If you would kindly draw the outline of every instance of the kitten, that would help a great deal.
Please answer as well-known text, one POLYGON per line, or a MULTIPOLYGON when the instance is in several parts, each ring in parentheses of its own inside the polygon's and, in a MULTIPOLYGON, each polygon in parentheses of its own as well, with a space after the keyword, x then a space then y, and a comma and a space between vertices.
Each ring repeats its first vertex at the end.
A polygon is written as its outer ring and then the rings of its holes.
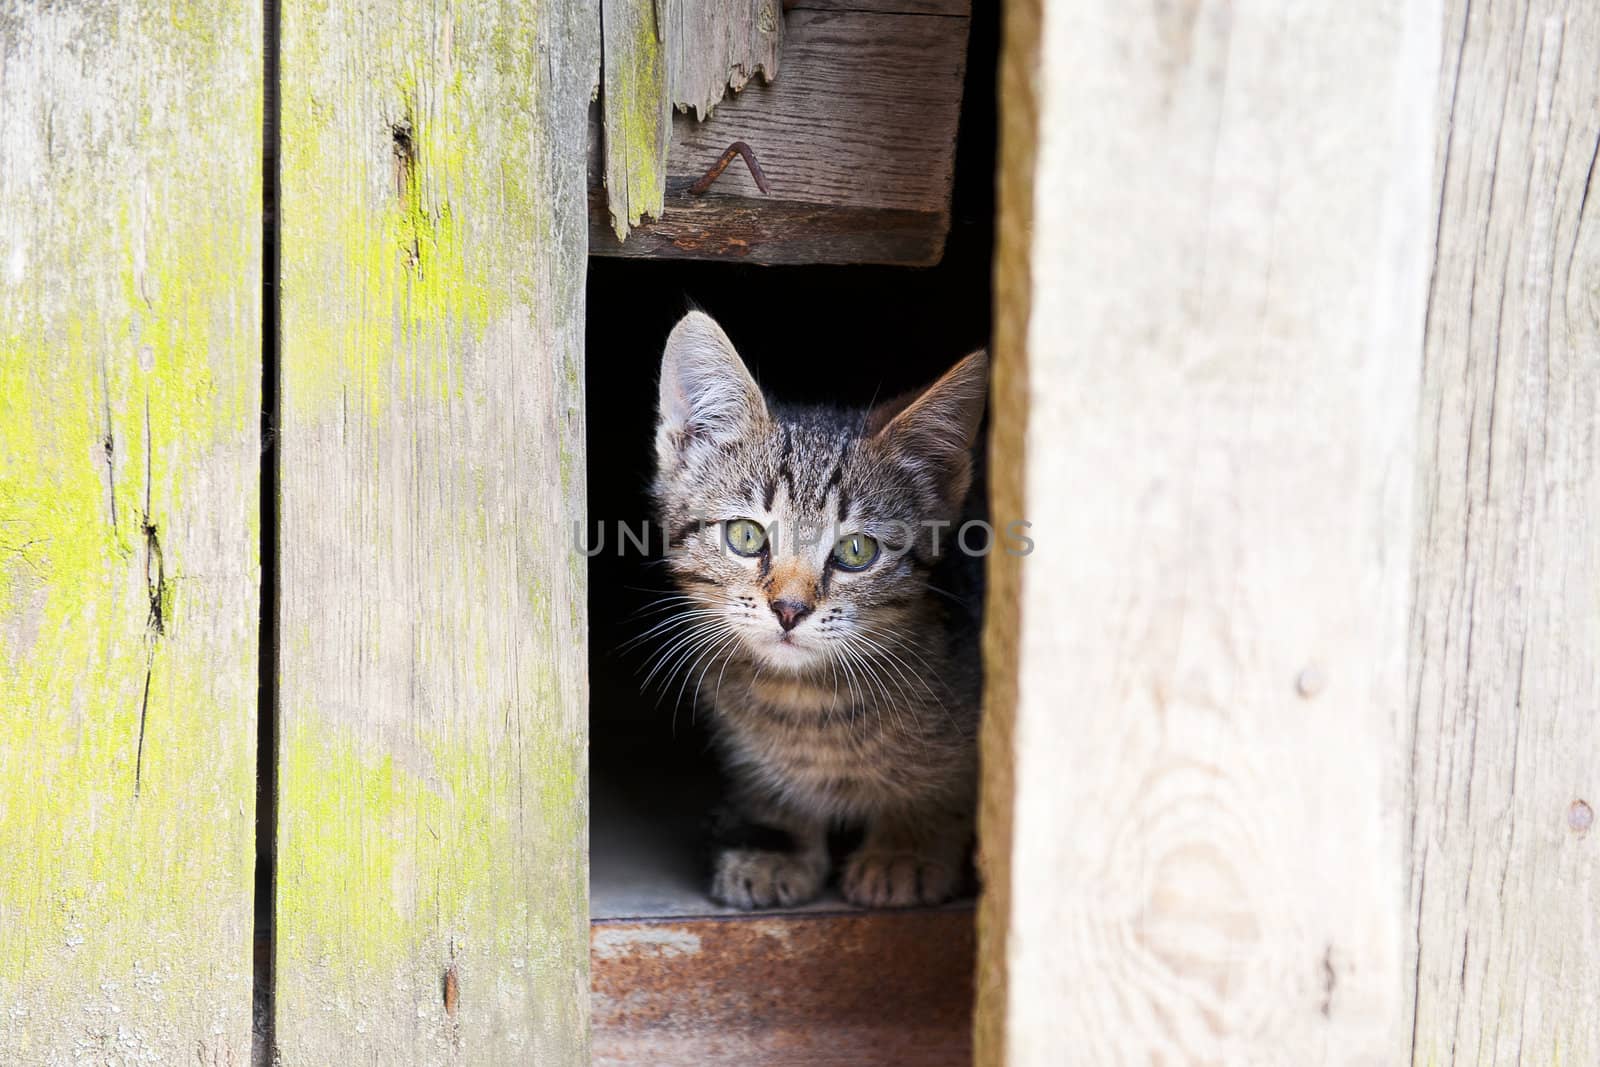
POLYGON ((666 631, 700 676, 695 698, 709 713, 740 816, 790 847, 725 847, 714 856, 711 896, 739 908, 795 905, 817 896, 829 875, 828 830, 842 824, 862 827, 863 841, 844 865, 840 885, 847 900, 870 907, 933 904, 953 896, 965 876, 973 832, 980 683, 977 618, 948 589, 982 560, 957 558, 956 532, 973 477, 972 449, 985 405, 987 362, 984 352, 968 356, 925 391, 861 412, 769 405, 724 332, 706 315, 692 311, 671 332, 662 363, 653 493, 658 520, 668 537, 667 565, 687 608, 666 631))

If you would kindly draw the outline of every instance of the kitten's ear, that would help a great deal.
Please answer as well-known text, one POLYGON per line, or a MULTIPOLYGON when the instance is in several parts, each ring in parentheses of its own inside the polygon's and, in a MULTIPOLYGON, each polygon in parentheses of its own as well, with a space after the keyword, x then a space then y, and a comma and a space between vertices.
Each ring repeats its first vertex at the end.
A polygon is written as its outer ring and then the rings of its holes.
POLYGON ((981 350, 966 357, 919 394, 888 401, 870 414, 868 428, 874 437, 911 465, 932 469, 942 476, 949 505, 958 508, 970 487, 972 468, 971 452, 982 420, 987 394, 988 364, 986 351, 981 350))
POLYGON ((725 333, 707 314, 692 310, 675 326, 666 343, 660 378, 658 420, 656 437, 658 457, 663 470, 669 469, 696 443, 724 443, 739 436, 767 415, 761 392, 725 333))

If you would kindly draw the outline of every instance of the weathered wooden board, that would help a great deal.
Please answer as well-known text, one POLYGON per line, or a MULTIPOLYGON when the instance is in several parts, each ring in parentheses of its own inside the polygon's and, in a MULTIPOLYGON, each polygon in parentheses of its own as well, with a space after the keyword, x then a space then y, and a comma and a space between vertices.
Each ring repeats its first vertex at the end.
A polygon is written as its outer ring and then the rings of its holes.
POLYGON ((780 0, 665 0, 665 30, 671 96, 674 106, 703 120, 731 89, 737 92, 758 74, 768 83, 777 78, 784 20, 780 0))
POLYGON ((282 27, 282 429, 279 815, 276 917, 276 1035, 284 1064, 578 1063, 587 1055, 585 567, 569 540, 584 511, 583 321, 586 231, 582 140, 598 63, 599 11, 587 2, 511 5, 473 0, 424 7, 396 0, 285 0, 282 27))
POLYGON ((894 14, 965 16, 970 13, 972 0, 784 0, 784 11, 805 10, 856 12, 878 12, 894 14))
POLYGON ((1407 1018, 1411 1063, 1430 1064, 1600 1064, 1600 923, 1600 830, 1593 825, 1600 799, 1600 173, 1600 7, 1589 3, 1456 0, 1448 6, 1440 100, 1440 207, 1420 419, 1416 601, 1411 626, 1412 818, 1409 929, 1413 929, 1414 1014, 1407 1018))
POLYGON ((683 1065, 737 1067, 758 1064, 804 1064, 810 1067, 874 1067, 885 1064, 950 1067, 971 1063, 970 1013, 974 951, 973 913, 963 908, 900 912, 843 912, 686 919, 616 919, 593 925, 594 1063, 606 1067, 683 1065))
POLYGON ((1415 422, 1432 217, 1429 213, 1440 18, 1437 6, 1373 0, 1137 6, 1110 0, 1070 7, 1020 0, 1009 5, 1003 66, 993 470, 995 519, 1032 521, 1033 554, 992 557, 981 839, 987 892, 981 903, 978 1062, 1133 1064, 1395 1064, 1401 982, 1401 742, 1415 422))
POLYGON ((959 15, 794 9, 785 15, 781 76, 771 84, 755 81, 722 101, 703 123, 690 114, 673 115, 662 211, 618 242, 602 177, 608 173, 604 155, 595 148, 590 171, 591 251, 606 255, 740 259, 755 263, 933 263, 939 261, 948 227, 957 128, 965 67, 968 20, 964 4, 959 15), (688 190, 735 140, 748 144, 766 175, 770 192, 762 194, 742 161, 736 159, 702 197, 688 190))
POLYGON ((250 1054, 251 938, 259 561, 261 7, 256 5, 83 3, 0 5, 0 1062, 243 1064, 250 1054))

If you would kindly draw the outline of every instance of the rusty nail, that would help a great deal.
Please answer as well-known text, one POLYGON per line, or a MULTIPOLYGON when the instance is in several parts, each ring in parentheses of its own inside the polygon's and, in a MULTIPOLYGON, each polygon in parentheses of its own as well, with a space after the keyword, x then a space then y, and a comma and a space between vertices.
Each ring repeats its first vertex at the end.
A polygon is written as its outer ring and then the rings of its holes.
POLYGON ((698 196, 704 194, 725 170, 736 154, 742 157, 747 166, 756 185, 763 195, 768 195, 769 191, 764 174, 752 151, 744 141, 736 141, 729 146, 707 172, 689 188, 690 195, 698 196))
POLYGON ((1594 818, 1594 812, 1590 805, 1581 798, 1572 802, 1568 812, 1568 822, 1571 829, 1580 835, 1585 834, 1592 825, 1594 818))

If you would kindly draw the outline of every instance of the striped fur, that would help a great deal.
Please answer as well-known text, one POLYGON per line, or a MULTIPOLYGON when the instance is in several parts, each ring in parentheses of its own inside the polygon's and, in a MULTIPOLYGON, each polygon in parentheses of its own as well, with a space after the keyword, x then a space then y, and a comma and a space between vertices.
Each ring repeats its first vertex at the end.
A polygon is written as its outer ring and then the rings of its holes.
POLYGON ((735 783, 734 803, 747 821, 786 833, 792 849, 726 848, 715 859, 711 894, 741 908, 797 904, 819 893, 829 873, 826 832, 841 823, 864 827, 863 843, 845 864, 840 885, 847 898, 867 906, 935 903, 955 893, 965 872, 972 831, 979 690, 976 612, 960 594, 981 562, 957 557, 954 531, 972 480, 972 452, 986 395, 986 357, 972 354, 924 392, 861 411, 769 405, 720 327, 693 311, 672 331, 663 360, 653 493, 659 521, 669 536, 668 567, 679 590, 674 616, 661 626, 658 662, 710 713, 722 755, 735 783), (841 567, 829 557, 839 535, 865 532, 883 544, 878 560, 859 572, 841 567), (759 556, 740 556, 725 543, 727 522, 752 519, 768 531, 769 544, 759 556), (787 634, 771 606, 779 601, 807 612, 787 634))

